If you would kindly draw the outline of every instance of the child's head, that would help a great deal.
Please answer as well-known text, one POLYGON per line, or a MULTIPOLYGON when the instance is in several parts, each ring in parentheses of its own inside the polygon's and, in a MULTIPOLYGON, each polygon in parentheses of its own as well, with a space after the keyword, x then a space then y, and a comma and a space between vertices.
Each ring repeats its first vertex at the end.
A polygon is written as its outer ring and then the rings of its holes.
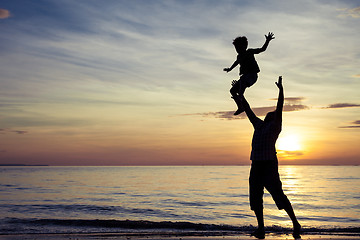
POLYGON ((233 44, 235 47, 237 52, 239 52, 243 50, 246 50, 248 46, 248 41, 246 37, 245 36, 241 36, 239 37, 238 37, 233 40, 233 44))

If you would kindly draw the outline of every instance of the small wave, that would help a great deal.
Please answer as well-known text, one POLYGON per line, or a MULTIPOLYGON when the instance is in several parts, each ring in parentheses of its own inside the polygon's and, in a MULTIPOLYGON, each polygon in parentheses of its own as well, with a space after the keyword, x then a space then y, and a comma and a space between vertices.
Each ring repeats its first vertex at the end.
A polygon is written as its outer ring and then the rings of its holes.
MULTIPOLYGON (((115 220, 111 219, 107 220, 101 220, 97 219, 93 220, 87 219, 28 219, 6 218, 4 222, 9 225, 17 225, 37 227, 41 227, 40 229, 47 227, 64 227, 64 231, 72 233, 71 229, 78 228, 93 228, 88 232, 94 232, 94 229, 115 229, 121 232, 130 232, 134 230, 161 230, 159 229, 173 231, 179 230, 184 231, 204 231, 208 233, 216 231, 231 233, 247 233, 253 231, 256 227, 251 225, 247 226, 234 226, 230 225, 208 224, 203 223, 181 222, 163 221, 159 222, 140 220, 137 221, 133 220, 115 220)), ((348 234, 360 236, 360 227, 336 227, 328 228, 308 227, 302 229, 304 234, 348 234)), ((292 232, 293 229, 274 225, 274 226, 265 227, 267 232, 283 234, 292 232)), ((109 230, 109 232, 114 232, 114 230, 109 230)))
POLYGON ((115 213, 149 213, 149 212, 153 213, 162 214, 162 211, 158 210, 143 208, 127 208, 119 206, 105 206, 91 205, 71 204, 67 205, 63 204, 42 204, 22 205, 0 204, 0 208, 3 208, 13 212, 20 212, 18 211, 27 212, 34 212, 38 211, 40 212, 44 210, 51 212, 62 212, 67 214, 69 212, 88 212, 104 213, 108 212, 115 213))

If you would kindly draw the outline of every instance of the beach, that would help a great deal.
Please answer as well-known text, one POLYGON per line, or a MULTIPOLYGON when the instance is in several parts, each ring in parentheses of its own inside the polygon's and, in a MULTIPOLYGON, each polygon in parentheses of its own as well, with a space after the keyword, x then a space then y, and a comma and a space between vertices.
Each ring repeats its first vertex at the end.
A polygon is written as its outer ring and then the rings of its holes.
MULTIPOLYGON (((177 234, 162 233, 156 232, 158 233, 141 233, 143 234, 135 233, 125 233, 127 234, 119 233, 94 233, 88 234, 84 233, 80 234, 30 234, 8 235, 0 235, 0 240, 66 240, 113 240, 117 239, 122 240, 122 239, 127 240, 256 240, 256 238, 243 234, 232 234, 230 235, 218 233, 214 236, 215 235, 207 235, 204 232, 200 233, 181 233, 183 234, 175 233, 177 234)), ((302 235, 301 239, 306 240, 356 240, 360 239, 360 236, 348 235, 326 234, 308 234, 306 235, 302 235)), ((292 240, 294 239, 291 235, 283 234, 270 234, 264 239, 275 240, 292 240)))
MULTIPOLYGON (((0 178, 0 240, 37 239, 193 239, 256 239, 249 234, 256 229, 256 219, 249 207, 248 192, 248 182, 249 166, 121 167, 48 167, 44 166, 24 167, 2 167, 0 178)), ((360 194, 359 166, 281 166, 279 170, 285 192, 292 202, 303 230, 303 239, 359 239, 360 233, 360 194)), ((293 239, 291 222, 284 211, 279 211, 268 193, 264 194, 264 207, 266 239, 293 239)))

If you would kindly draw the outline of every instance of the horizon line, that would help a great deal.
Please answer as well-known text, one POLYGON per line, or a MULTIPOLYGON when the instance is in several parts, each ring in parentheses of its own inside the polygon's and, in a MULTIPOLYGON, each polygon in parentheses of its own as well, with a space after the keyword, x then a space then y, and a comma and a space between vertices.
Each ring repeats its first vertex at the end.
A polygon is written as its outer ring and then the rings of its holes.
MULTIPOLYGON (((145 165, 60 165, 40 164, 0 164, 0 167, 12 166, 15 167, 36 167, 34 166, 43 167, 203 167, 207 166, 211 167, 211 166, 215 167, 236 166, 251 166, 251 162, 248 164, 226 164, 222 165, 212 164, 191 164, 193 165, 185 164, 177 164, 171 165, 157 164, 149 165, 151 164, 145 165)), ((285 163, 283 164, 278 164, 281 166, 360 166, 360 164, 300 164, 302 163, 296 164, 289 164, 285 163)))

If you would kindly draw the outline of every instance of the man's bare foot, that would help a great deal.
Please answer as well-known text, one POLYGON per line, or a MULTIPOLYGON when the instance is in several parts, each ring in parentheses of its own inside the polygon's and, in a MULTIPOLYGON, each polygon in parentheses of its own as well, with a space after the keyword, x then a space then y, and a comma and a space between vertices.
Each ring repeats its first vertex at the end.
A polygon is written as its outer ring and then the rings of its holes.
POLYGON ((264 229, 259 229, 255 230, 252 234, 251 232, 251 236, 253 236, 259 239, 265 239, 265 233, 264 229))
POLYGON ((294 225, 294 227, 293 234, 292 234, 295 239, 301 239, 300 233, 301 231, 301 225, 298 223, 294 225))

